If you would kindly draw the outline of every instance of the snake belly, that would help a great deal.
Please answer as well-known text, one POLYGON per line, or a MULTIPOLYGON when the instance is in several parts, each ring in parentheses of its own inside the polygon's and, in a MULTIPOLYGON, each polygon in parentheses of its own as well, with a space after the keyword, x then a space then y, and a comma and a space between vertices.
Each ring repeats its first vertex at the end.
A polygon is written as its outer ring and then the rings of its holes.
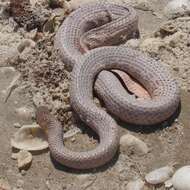
POLYGON ((48 128, 48 138, 50 150, 53 157, 60 163, 69 167, 80 169, 87 169, 97 167, 102 165, 109 161, 116 153, 119 143, 118 126, 114 119, 105 111, 97 106, 93 101, 93 84, 98 97, 103 99, 107 110, 121 119, 130 123, 146 125, 150 125, 164 121, 176 111, 180 101, 179 90, 175 80, 163 65, 151 58, 147 57, 138 51, 132 50, 123 46, 118 47, 110 46, 118 43, 118 37, 127 32, 127 38, 137 32, 137 16, 133 9, 123 6, 106 3, 98 3, 83 6, 72 13, 67 17, 57 33, 55 44, 59 50, 64 63, 73 70, 72 77, 70 94, 72 107, 79 117, 84 122, 99 135, 100 142, 96 148, 92 150, 84 152, 75 152, 67 149, 63 144, 63 132, 60 124, 47 110, 47 108, 39 108, 37 112, 37 120, 39 124, 48 128), (125 71, 144 86, 151 96, 151 100, 137 100, 130 97, 117 78, 114 74, 109 71, 115 69, 125 71), (97 28, 96 27, 97 23, 104 23, 97 28), (85 53, 86 49, 92 49, 96 48, 85 53), (88 39, 89 43, 84 42, 88 39), (114 39, 113 44, 110 42, 114 39), (108 46, 106 47, 98 47, 100 46, 108 46))

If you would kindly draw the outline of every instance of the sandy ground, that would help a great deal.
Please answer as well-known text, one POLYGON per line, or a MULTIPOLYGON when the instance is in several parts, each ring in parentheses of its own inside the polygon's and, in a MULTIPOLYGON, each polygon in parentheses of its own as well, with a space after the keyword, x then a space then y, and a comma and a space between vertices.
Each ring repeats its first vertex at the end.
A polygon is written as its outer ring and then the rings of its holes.
MULTIPOLYGON (((171 126, 167 123, 158 128, 145 130, 141 126, 134 131, 134 128, 120 123, 120 135, 128 133, 132 134, 145 142, 151 150, 148 154, 141 156, 120 150, 113 160, 105 166, 100 168, 83 172, 69 169, 59 165, 52 160, 48 151, 42 154, 37 155, 33 155, 33 160, 30 169, 21 174, 18 169, 16 161, 11 159, 12 149, 10 144, 10 140, 13 135, 18 129, 13 127, 13 123, 29 124, 34 121, 20 121, 13 110, 21 106, 26 106, 33 107, 33 98, 44 91, 48 91, 45 96, 49 95, 54 96, 46 89, 51 88, 55 91, 55 87, 51 83, 49 87, 44 81, 42 87, 31 77, 35 76, 29 72, 22 64, 31 65, 37 60, 36 65, 43 61, 43 55, 41 60, 36 58, 39 54, 44 54, 45 50, 37 54, 33 54, 33 61, 28 52, 26 52, 27 59, 23 62, 24 58, 15 64, 17 69, 23 74, 23 84, 30 80, 36 82, 32 83, 31 87, 15 90, 6 103, 4 103, 4 94, 0 93, 0 132, 1 136, 0 141, 1 146, 0 151, 0 179, 6 179, 12 188, 10 189, 17 189, 32 190, 36 189, 43 190, 49 189, 54 190, 85 190, 87 189, 92 190, 107 189, 112 190, 119 189, 124 190, 128 182, 138 177, 143 179, 146 173, 155 169, 166 165, 175 163, 176 170, 181 166, 190 164, 189 158, 190 152, 189 144, 190 132, 189 122, 190 106, 188 103, 190 98, 190 94, 188 91, 190 83, 188 76, 190 69, 190 63, 187 63, 187 59, 181 54, 190 51, 189 47, 179 42, 181 53, 175 56, 168 53, 165 50, 157 52, 157 57, 168 64, 169 68, 173 71, 181 87, 181 100, 182 102, 179 117, 171 126), (175 59, 168 59, 169 55, 175 57, 175 59), (187 77, 181 76, 186 72, 187 77), (178 67, 176 72, 176 66, 178 67)), ((154 31, 158 31, 162 23, 166 21, 166 17, 159 18, 150 11, 146 11, 138 10, 139 18, 140 22, 139 26, 142 38, 153 36, 154 31)), ((22 34, 12 31, 5 20, 0 23, 0 31, 1 45, 8 45, 11 47, 23 38, 22 34)), ((67 140, 66 145, 75 149, 86 149, 94 147, 96 143, 96 139, 86 134, 78 134, 72 139, 67 140)), ((0 67, 0 89, 2 90, 7 88, 16 72, 2 72, 0 67)), ((152 3, 154 9, 159 13, 167 2, 163 0, 158 1, 154 0, 152 3)), ((60 113, 61 120, 68 125, 67 130, 70 124, 70 113, 65 114, 60 113)), ((69 79, 69 73, 65 72, 62 77, 64 85, 69 79)), ((145 189, 165 189, 164 186, 152 187, 150 186, 145 189)), ((55 56, 50 56, 49 64, 56 60, 55 56)), ((63 104, 67 104, 68 98, 66 89, 66 96, 63 104)), ((49 66, 54 69, 58 68, 55 66, 49 66)), ((40 73, 37 73, 36 77, 40 77, 40 73)), ((49 45, 51 50, 52 45, 50 41, 49 45)), ((163 40, 169 40, 163 37, 163 40)), ((50 100, 47 97, 46 101, 50 100)), ((53 75, 55 78, 57 75, 53 75)), ((67 89, 68 87, 62 87, 67 89)))

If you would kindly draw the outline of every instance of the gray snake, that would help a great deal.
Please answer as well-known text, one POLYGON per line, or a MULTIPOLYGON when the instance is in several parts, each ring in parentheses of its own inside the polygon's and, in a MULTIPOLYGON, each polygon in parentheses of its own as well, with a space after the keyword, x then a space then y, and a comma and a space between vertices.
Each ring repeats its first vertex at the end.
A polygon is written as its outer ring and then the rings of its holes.
POLYGON ((36 115, 37 122, 43 127, 48 129, 48 138, 50 151, 53 157, 60 163, 66 166, 79 169, 86 169, 101 166, 110 160, 116 152, 119 144, 119 136, 117 123, 107 112, 97 106, 93 100, 93 86, 99 98, 103 99, 106 108, 108 112, 118 117, 122 120, 131 123, 145 125, 155 124, 163 121, 169 118, 175 111, 179 104, 180 98, 178 85, 171 75, 161 63, 154 60, 137 51, 121 46, 110 46, 117 45, 123 38, 128 39, 138 33, 138 21, 136 13, 132 8, 129 8, 124 5, 117 5, 106 3, 91 3, 83 6, 72 13, 65 19, 56 36, 55 45, 59 50, 64 63, 72 69, 72 76, 70 94, 72 107, 79 117, 84 122, 90 127, 99 135, 100 141, 99 145, 95 149, 84 152, 75 152, 67 149, 63 144, 63 131, 61 125, 52 114, 51 115, 46 107, 38 107, 36 115), (124 71, 130 74, 133 78, 138 80, 144 86, 151 96, 150 100, 140 100, 134 99, 128 94, 114 74, 108 70, 116 69, 124 71))

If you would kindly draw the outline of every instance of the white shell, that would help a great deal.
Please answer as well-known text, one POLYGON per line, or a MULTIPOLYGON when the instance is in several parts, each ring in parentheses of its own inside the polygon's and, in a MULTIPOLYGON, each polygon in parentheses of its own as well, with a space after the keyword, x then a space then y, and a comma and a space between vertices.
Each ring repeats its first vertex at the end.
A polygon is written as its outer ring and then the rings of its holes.
POLYGON ((33 108, 29 108, 24 106, 25 107, 16 108, 15 111, 16 114, 20 120, 25 121, 31 120, 34 116, 35 114, 34 113, 34 109, 33 108))
POLYGON ((143 190, 144 185, 145 183, 140 179, 138 179, 134 181, 130 181, 127 185, 126 190, 143 190))
POLYGON ((189 166, 185 166, 177 170, 175 174, 173 175, 172 179, 172 183, 175 189, 178 190, 189 190, 190 188, 190 164, 189 166))
POLYGON ((160 168, 153 171, 149 173, 145 176, 145 181, 146 179, 147 183, 152 184, 154 185, 163 183, 169 179, 172 175, 174 173, 173 169, 174 168, 170 166, 166 166, 161 168, 160 168))
POLYGON ((46 139, 46 136, 43 130, 36 124, 32 124, 34 125, 25 125, 22 127, 15 133, 14 138, 11 139, 11 146, 18 149, 32 151, 36 151, 43 150, 47 148, 48 148, 48 143, 46 139))

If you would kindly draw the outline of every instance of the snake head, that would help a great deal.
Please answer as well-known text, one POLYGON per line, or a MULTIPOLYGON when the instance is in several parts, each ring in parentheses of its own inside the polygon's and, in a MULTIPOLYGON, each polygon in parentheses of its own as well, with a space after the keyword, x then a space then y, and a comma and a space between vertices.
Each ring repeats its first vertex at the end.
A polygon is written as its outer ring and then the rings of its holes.
POLYGON ((50 113, 47 107, 45 106, 41 106, 37 108, 36 113, 36 121, 40 126, 41 127, 45 130, 47 129, 48 125, 49 121, 48 123, 50 117, 50 113))

